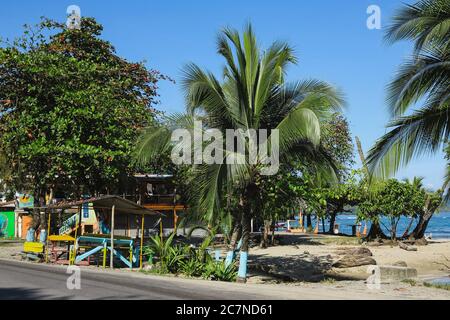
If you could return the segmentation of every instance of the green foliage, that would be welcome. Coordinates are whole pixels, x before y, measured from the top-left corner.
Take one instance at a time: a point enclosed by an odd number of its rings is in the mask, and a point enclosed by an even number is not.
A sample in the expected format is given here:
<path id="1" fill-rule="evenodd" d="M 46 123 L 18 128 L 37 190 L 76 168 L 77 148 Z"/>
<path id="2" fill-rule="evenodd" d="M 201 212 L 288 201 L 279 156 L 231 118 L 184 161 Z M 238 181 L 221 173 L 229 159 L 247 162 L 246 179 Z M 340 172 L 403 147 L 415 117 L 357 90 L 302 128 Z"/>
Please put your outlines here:
<path id="1" fill-rule="evenodd" d="M 230 264 L 227 267 L 223 261 L 219 261 L 221 262 L 211 260 L 206 266 L 205 270 L 203 274 L 203 278 L 208 279 L 219 281 L 226 281 L 228 282 L 235 281 L 237 277 L 237 268 L 235 264 Z"/>
<path id="2" fill-rule="evenodd" d="M 396 237 L 397 224 L 402 216 L 414 218 L 424 214 L 424 209 L 428 201 L 428 207 L 438 207 L 441 200 L 440 192 L 432 193 L 426 192 L 422 187 L 418 180 L 412 182 L 406 181 L 399 181 L 395 179 L 390 179 L 386 181 L 380 181 L 372 187 L 358 207 L 359 211 L 359 219 L 367 219 L 379 222 L 382 215 L 387 217 L 390 222 L 390 226 L 385 226 L 390 232 L 393 241 Z"/>
<path id="3" fill-rule="evenodd" d="M 446 0 L 421 0 L 412 5 L 405 4 L 393 19 L 392 25 L 387 29 L 386 39 L 390 42 L 394 42 L 405 39 L 414 41 L 414 54 L 404 62 L 388 87 L 388 104 L 392 119 L 388 125 L 391 130 L 379 139 L 370 151 L 367 160 L 368 166 L 377 176 L 388 177 L 396 172 L 400 167 L 409 163 L 412 159 L 425 154 L 440 152 L 449 139 L 449 117 L 450 97 L 448 93 L 450 89 L 450 26 L 450 2 Z"/>
<path id="4" fill-rule="evenodd" d="M 212 243 L 214 236 L 210 236 L 204 239 L 198 248 L 185 244 L 175 242 L 174 238 L 175 234 L 173 233 L 165 240 L 158 236 L 151 237 L 150 244 L 144 248 L 145 255 L 151 256 L 155 266 L 154 271 L 164 274 L 170 273 L 175 274 L 182 274 L 189 277 L 201 277 L 207 279 L 222 281 L 234 281 L 237 275 L 236 265 L 225 267 L 223 262 L 214 261 L 208 250 Z"/>
<path id="5" fill-rule="evenodd" d="M 183 274 L 189 277 L 200 277 L 204 275 L 205 273 L 205 264 L 195 258 L 189 258 L 189 259 L 181 261 L 179 271 Z"/>
<path id="6" fill-rule="evenodd" d="M 265 50 L 261 49 L 251 26 L 249 24 L 241 34 L 235 30 L 226 28 L 217 36 L 217 50 L 226 62 L 222 75 L 218 77 L 194 64 L 188 64 L 184 70 L 183 86 L 187 104 L 187 115 L 175 115 L 167 119 L 164 128 L 150 128 L 142 135 L 137 147 L 137 157 L 140 162 L 146 163 L 163 151 L 171 149 L 170 134 L 174 129 L 182 128 L 192 132 L 194 120 L 202 119 L 205 130 L 212 127 L 219 130 L 225 135 L 227 129 L 257 130 L 262 129 L 278 129 L 280 158 L 282 163 L 295 158 L 310 159 L 315 165 L 330 168 L 330 162 L 325 151 L 320 147 L 321 131 L 320 125 L 344 105 L 344 100 L 341 92 L 327 83 L 317 80 L 310 80 L 292 83 L 286 83 L 284 79 L 288 66 L 297 62 L 292 48 L 286 43 L 276 41 Z M 264 166 L 263 159 L 259 157 L 256 164 L 227 165 L 225 157 L 232 155 L 242 157 L 231 150 L 225 150 L 223 164 L 195 166 L 192 171 L 191 183 L 189 187 L 191 203 L 207 222 L 214 226 L 224 217 L 231 216 L 235 222 L 245 221 L 243 233 L 248 235 L 250 218 L 259 214 L 258 205 L 261 189 L 257 186 Z M 247 250 L 247 236 L 244 236 L 243 250 Z M 243 145 L 248 146 L 248 141 L 241 136 Z"/>
<path id="7" fill-rule="evenodd" d="M 186 255 L 185 250 L 182 246 L 174 243 L 174 239 L 175 233 L 173 233 L 165 240 L 161 237 L 156 235 L 150 238 L 150 244 L 146 247 L 144 249 L 145 254 L 158 259 L 160 271 L 165 272 L 177 273 L 180 265 L 179 265 L 182 260 Z"/>
<path id="8" fill-rule="evenodd" d="M 40 194 L 49 186 L 60 186 L 65 192 L 75 194 L 103 192 L 107 189 L 112 190 L 122 176 L 132 172 L 130 160 L 133 145 L 140 129 L 154 123 L 157 82 L 164 77 L 156 71 L 146 69 L 143 63 L 131 63 L 116 55 L 113 46 L 100 38 L 102 27 L 93 18 L 82 18 L 81 30 L 69 30 L 62 24 L 45 19 L 34 29 L 28 27 L 21 38 L 0 48 L 0 150 L 8 155 L 8 166 L 13 173 L 9 181 L 13 187 L 19 190 L 29 190 Z"/>

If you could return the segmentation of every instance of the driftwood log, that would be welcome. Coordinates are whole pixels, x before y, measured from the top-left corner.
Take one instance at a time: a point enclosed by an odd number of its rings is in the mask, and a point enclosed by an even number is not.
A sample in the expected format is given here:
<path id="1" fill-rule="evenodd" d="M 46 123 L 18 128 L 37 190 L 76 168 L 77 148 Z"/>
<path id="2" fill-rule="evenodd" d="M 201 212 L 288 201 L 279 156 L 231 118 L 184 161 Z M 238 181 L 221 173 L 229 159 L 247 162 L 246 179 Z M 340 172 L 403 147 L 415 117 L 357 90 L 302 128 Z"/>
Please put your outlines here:
<path id="1" fill-rule="evenodd" d="M 368 248 L 360 247 L 352 249 L 347 249 L 341 250 L 344 252 L 339 252 L 338 255 L 344 255 L 339 260 L 335 262 L 332 266 L 336 268 L 347 268 L 368 265 L 377 265 L 376 261 L 372 257 L 372 252 Z"/>
<path id="2" fill-rule="evenodd" d="M 417 248 L 410 246 L 409 246 L 406 244 L 402 242 L 399 242 L 399 247 L 404 250 L 409 251 L 417 251 Z"/>
<path id="3" fill-rule="evenodd" d="M 370 256 L 356 255 L 345 255 L 340 259 L 333 264 L 332 266 L 336 268 L 347 268 L 360 266 L 369 265 L 375 265 L 377 264 L 375 260 L 371 257 Z"/>
<path id="4" fill-rule="evenodd" d="M 371 256 L 373 255 L 369 248 L 363 247 L 358 247 L 356 248 L 350 248 L 352 249 L 346 248 L 339 248 L 337 254 L 340 255 L 360 256 Z"/>

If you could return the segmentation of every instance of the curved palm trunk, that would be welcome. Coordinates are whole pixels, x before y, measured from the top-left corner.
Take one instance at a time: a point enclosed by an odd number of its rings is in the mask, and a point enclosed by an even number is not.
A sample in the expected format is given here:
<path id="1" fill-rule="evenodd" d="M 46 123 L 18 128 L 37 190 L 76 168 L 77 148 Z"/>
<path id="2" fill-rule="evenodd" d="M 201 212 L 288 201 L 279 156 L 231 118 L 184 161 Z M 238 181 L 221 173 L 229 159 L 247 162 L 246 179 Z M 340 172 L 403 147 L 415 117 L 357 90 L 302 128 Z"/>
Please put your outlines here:
<path id="1" fill-rule="evenodd" d="M 233 230 L 229 245 L 228 244 L 228 249 L 225 262 L 225 265 L 228 266 L 231 264 L 234 258 L 234 253 L 236 249 L 238 241 L 241 239 L 242 232 L 242 228 L 241 223 L 237 218 L 238 217 L 234 217 L 235 222 L 234 220 Z"/>
<path id="2" fill-rule="evenodd" d="M 248 204 L 244 210 L 242 218 L 242 243 L 240 251 L 240 259 L 237 282 L 246 282 L 247 274 L 247 266 L 249 246 L 250 232 L 251 210 Z"/>
<path id="3" fill-rule="evenodd" d="M 428 197 L 426 201 L 425 205 L 423 209 L 423 213 L 420 217 L 418 222 L 415 228 L 412 232 L 408 237 L 409 239 L 420 240 L 424 238 L 426 230 L 431 219 L 437 207 L 436 207 L 432 205 L 430 197 Z"/>
<path id="4" fill-rule="evenodd" d="M 424 238 L 426 230 L 431 219 L 433 215 L 433 211 L 427 211 L 426 213 L 420 216 L 419 221 L 414 229 L 408 237 L 409 239 L 414 240 L 419 240 Z"/>
<path id="5" fill-rule="evenodd" d="M 258 194 L 258 187 L 252 183 L 248 185 L 241 198 L 240 204 L 242 209 L 242 218 L 241 222 L 242 228 L 242 233 L 240 253 L 240 258 L 237 282 L 246 282 L 247 274 L 247 266 L 249 246 L 249 242 L 251 230 L 251 222 L 252 214 L 251 199 L 255 199 Z"/>

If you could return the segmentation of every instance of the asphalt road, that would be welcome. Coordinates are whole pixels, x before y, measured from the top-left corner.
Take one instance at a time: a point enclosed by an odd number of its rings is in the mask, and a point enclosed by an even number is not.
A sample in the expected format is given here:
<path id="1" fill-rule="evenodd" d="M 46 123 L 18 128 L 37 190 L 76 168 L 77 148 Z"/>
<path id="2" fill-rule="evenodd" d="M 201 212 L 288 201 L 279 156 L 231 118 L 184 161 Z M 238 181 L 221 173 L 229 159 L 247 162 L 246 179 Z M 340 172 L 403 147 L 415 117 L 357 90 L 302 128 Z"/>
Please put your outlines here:
<path id="1" fill-rule="evenodd" d="M 66 273 L 68 267 L 58 266 L 51 266 L 3 260 L 0 260 L 0 299 L 115 299 L 243 299 L 266 299 L 275 298 L 256 293 L 252 291 L 246 293 L 242 285 L 229 283 L 213 283 L 205 281 L 200 281 L 181 279 L 172 279 L 163 277 L 142 275 L 128 272 L 116 272 L 96 270 L 81 269 L 81 289 L 69 290 L 67 286 L 67 280 L 70 275 Z"/>

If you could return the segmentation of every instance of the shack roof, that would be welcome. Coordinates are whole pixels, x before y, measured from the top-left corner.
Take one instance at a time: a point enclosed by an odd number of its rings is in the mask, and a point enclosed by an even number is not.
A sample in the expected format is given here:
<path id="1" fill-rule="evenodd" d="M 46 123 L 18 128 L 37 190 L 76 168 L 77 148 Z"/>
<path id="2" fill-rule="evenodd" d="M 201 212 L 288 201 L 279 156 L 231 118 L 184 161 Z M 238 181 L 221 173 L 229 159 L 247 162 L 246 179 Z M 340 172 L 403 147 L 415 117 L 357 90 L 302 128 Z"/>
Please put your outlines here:
<path id="1" fill-rule="evenodd" d="M 2 202 L 0 202 L 0 207 L 10 207 L 15 208 L 15 202 L 13 199 L 12 201 Z"/>
<path id="2" fill-rule="evenodd" d="M 84 204 L 89 203 L 94 203 L 96 208 L 112 209 L 114 205 L 116 213 L 129 214 L 153 216 L 164 216 L 163 214 L 157 211 L 150 209 L 144 207 L 136 203 L 118 196 L 114 195 L 107 195 L 105 196 L 97 197 L 86 199 L 68 202 L 60 202 L 56 204 L 51 204 L 44 208 L 49 209 L 66 209 L 78 207 Z"/>

